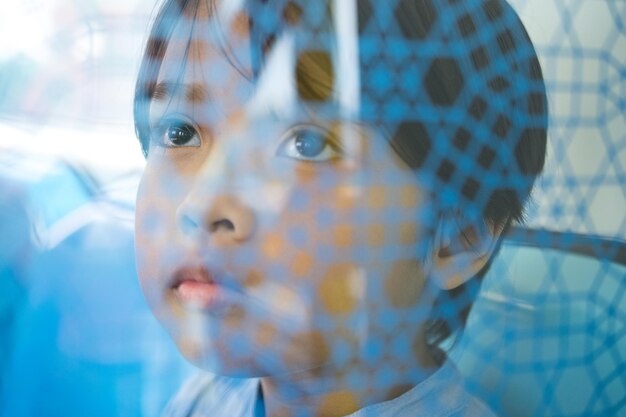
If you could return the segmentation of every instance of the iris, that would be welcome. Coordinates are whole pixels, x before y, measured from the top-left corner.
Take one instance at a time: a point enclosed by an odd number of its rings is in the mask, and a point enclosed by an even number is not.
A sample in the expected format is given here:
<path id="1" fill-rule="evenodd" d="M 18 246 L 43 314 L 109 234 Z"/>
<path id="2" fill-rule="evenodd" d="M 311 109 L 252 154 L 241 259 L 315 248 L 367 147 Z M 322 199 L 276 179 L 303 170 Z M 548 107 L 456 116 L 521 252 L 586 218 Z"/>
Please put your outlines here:
<path id="1" fill-rule="evenodd" d="M 185 123 L 171 124 L 167 129 L 167 137 L 172 144 L 180 146 L 188 144 L 194 137 L 196 133 L 194 128 L 188 124 Z"/>
<path id="2" fill-rule="evenodd" d="M 297 137 L 295 139 L 295 148 L 300 155 L 307 158 L 312 158 L 318 156 L 325 148 L 327 144 L 326 139 L 321 133 L 311 130 L 305 130 L 298 133 Z"/>

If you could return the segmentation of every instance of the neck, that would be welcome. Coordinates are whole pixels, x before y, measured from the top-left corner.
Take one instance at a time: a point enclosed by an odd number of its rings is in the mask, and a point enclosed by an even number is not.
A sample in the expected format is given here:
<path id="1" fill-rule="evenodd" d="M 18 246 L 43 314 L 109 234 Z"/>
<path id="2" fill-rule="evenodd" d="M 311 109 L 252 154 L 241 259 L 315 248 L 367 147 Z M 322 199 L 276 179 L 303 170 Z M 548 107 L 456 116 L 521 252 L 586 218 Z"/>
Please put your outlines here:
<path id="1" fill-rule="evenodd" d="M 331 417 L 345 416 L 369 405 L 390 400 L 403 394 L 420 383 L 436 370 L 437 364 L 431 354 L 420 326 L 420 330 L 404 337 L 396 332 L 385 337 L 386 342 L 367 353 L 352 354 L 343 366 L 329 365 L 304 372 L 277 377 L 265 377 L 261 379 L 266 417 L 298 417 L 302 416 Z"/>

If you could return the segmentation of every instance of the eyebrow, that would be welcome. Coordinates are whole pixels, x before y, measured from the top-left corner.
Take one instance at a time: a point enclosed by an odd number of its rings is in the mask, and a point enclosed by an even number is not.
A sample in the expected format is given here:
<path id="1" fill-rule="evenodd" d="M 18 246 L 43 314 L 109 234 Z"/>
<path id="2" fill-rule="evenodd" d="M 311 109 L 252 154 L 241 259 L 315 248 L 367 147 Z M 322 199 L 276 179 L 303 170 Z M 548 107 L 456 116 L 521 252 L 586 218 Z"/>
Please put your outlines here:
<path id="1" fill-rule="evenodd" d="M 203 84 L 197 83 L 193 83 L 189 84 L 168 82 L 160 82 L 153 85 L 150 89 L 150 98 L 157 101 L 162 101 L 180 94 L 183 92 L 187 101 L 191 103 L 197 103 L 202 102 L 208 99 L 209 94 Z"/>

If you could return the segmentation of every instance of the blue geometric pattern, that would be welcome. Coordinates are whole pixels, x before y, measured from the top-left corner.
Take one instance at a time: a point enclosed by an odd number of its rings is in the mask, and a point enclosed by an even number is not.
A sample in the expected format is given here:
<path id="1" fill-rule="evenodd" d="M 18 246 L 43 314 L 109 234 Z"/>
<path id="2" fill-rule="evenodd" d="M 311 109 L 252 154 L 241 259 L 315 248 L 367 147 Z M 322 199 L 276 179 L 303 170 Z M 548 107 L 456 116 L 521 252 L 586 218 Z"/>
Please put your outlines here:
<path id="1" fill-rule="evenodd" d="M 440 317 L 447 321 L 452 334 L 439 341 L 465 377 L 469 388 L 500 415 L 516 417 L 545 416 L 626 416 L 626 266 L 626 3 L 621 1 L 543 0 L 509 0 L 531 38 L 540 63 L 547 94 L 548 134 L 546 166 L 536 181 L 523 215 L 504 238 L 500 251 L 482 280 L 471 280 L 464 292 L 440 297 Z M 473 218 L 490 202 L 491 192 L 508 183 L 522 202 L 534 180 L 518 170 L 514 147 L 492 144 L 493 135 L 516 142 L 527 124 L 539 129 L 547 122 L 528 108 L 529 104 L 541 106 L 541 83 L 533 78 L 532 49 L 515 41 L 524 35 L 512 12 L 494 20 L 478 10 L 486 1 L 419 1 L 423 26 L 399 28 L 398 21 L 410 15 L 406 0 L 360 1 L 357 19 L 360 86 L 359 120 L 384 124 L 396 152 L 415 145 L 419 155 L 408 163 L 424 183 L 434 185 L 441 207 L 453 210 L 463 206 Z M 81 399 L 71 399 L 71 390 L 103 385 L 102 410 L 134 410 L 136 414 L 155 415 L 173 386 L 148 381 L 156 375 L 180 379 L 185 372 L 166 346 L 152 351 L 138 339 L 108 340 L 131 326 L 126 322 L 117 327 L 103 318 L 108 311 L 98 303 L 89 303 L 98 287 L 128 291 L 126 305 L 139 323 L 149 324 L 147 307 L 138 302 L 138 288 L 120 277 L 135 280 L 127 218 L 114 220 L 116 228 L 99 218 L 65 236 L 55 250 L 44 250 L 28 260 L 16 248 L 33 237 L 24 230 L 52 227 L 79 208 L 104 197 L 92 196 L 71 173 L 52 169 L 35 181 L 16 178 L 14 173 L 27 170 L 5 155 L 0 161 L 0 226 L 15 239 L 0 241 L 0 341 L 0 362 L 0 416 L 37 415 L 29 384 L 33 375 L 50 373 L 49 381 L 62 381 L 42 402 L 53 415 L 80 415 Z M 0 57 L 0 121 L 9 127 L 16 119 L 35 127 L 50 124 L 88 126 L 129 124 L 130 103 L 124 108 L 117 86 L 129 89 L 137 67 L 129 64 L 139 51 L 124 49 L 116 36 L 142 34 L 153 4 L 128 8 L 129 22 L 119 23 L 107 7 L 87 1 L 77 12 L 88 31 L 63 28 L 50 43 L 57 60 L 51 63 L 26 53 Z M 380 261 L 393 262 L 406 245 L 381 244 L 378 233 L 383 225 L 385 239 L 400 236 L 409 210 L 386 200 L 374 225 L 368 202 L 353 210 L 348 220 L 304 193 L 293 196 L 290 208 L 298 212 L 318 204 L 314 219 L 320 229 L 337 229 L 325 244 L 291 264 L 279 257 L 267 267 L 267 276 L 287 276 L 309 261 L 321 267 L 333 264 L 341 254 L 363 264 L 375 254 Z M 269 2 L 276 11 L 290 3 L 304 10 L 299 23 L 321 28 L 312 39 L 300 38 L 301 46 L 314 41 L 336 53 L 323 2 L 281 0 Z M 118 279 L 107 287 L 103 276 L 92 285 L 67 272 L 85 265 L 71 255 L 92 248 L 100 252 L 107 267 L 119 266 Z M 264 49 L 248 60 L 253 70 L 259 70 L 278 37 L 269 36 L 281 20 L 258 1 L 256 35 L 264 38 Z M 285 231 L 284 249 L 308 247 L 317 230 L 295 221 Z M 364 376 L 351 374 L 347 384 L 377 387 L 394 378 L 396 370 L 382 365 Z M 349 178 L 352 186 L 403 184 L 404 176 L 389 171 Z M 257 347 L 250 329 L 230 338 L 236 358 Z M 329 342 L 334 363 L 347 364 L 352 346 L 346 337 Z M 400 315 L 386 311 L 376 316 L 376 328 L 404 329 Z M 374 341 L 362 352 L 368 362 L 385 364 L 384 345 Z M 143 222 L 157 240 L 167 238 L 154 211 Z M 235 257 L 241 265 L 253 268 L 259 260 L 255 251 L 247 248 Z M 125 253 L 107 252 L 104 243 L 117 229 Z M 56 314 L 72 325 L 93 332 L 87 341 L 59 325 Z M 323 195 L 333 192 L 335 177 L 321 174 L 315 184 Z M 316 323 L 321 331 L 332 333 L 341 326 L 330 316 Z M 396 340 L 389 349 L 398 357 L 407 356 L 406 338 Z M 180 193 L 180 182 L 175 179 L 162 185 L 169 197 Z M 27 367 L 28 357 L 52 341 L 54 345 Z M 160 334 L 150 326 L 146 340 L 163 347 Z M 332 114 L 334 105 L 320 99 L 319 114 Z M 38 280 L 35 286 L 22 285 L 23 269 Z M 63 59 L 71 62 L 71 71 L 50 71 Z M 21 204 L 37 209 L 38 219 L 23 215 Z M 31 336 L 19 323 L 50 332 Z M 214 77 L 227 84 L 228 70 L 217 68 Z M 268 363 L 284 362 L 282 355 L 268 351 Z M 421 211 L 419 221 L 427 224 L 435 214 Z M 518 71 L 510 71 L 510 53 L 519 62 Z M 340 227 L 349 222 L 357 231 L 346 235 Z M 129 404 L 129 391 L 144 400 Z M 174 252 L 163 255 L 174 262 L 181 254 Z M 465 326 L 461 316 L 473 305 Z M 232 93 L 241 101 L 246 89 Z M 9 398 L 14 391 L 30 398 Z M 55 396 L 67 399 L 64 404 L 55 403 Z M 46 303 L 32 302 L 44 294 Z M 127 347 L 129 358 L 116 348 Z"/>

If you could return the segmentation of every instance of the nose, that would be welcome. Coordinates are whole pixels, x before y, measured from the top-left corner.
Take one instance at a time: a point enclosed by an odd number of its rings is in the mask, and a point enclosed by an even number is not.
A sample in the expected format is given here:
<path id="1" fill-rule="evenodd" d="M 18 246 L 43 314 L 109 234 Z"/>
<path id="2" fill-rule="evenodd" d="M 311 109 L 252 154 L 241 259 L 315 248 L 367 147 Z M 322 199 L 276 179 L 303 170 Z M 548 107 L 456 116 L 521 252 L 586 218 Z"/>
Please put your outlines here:
<path id="1" fill-rule="evenodd" d="M 189 237 L 201 235 L 206 235 L 217 245 L 225 246 L 241 244 L 252 238 L 256 225 L 255 215 L 252 209 L 235 196 L 226 194 L 215 196 L 209 204 L 198 204 L 189 199 L 182 203 L 177 212 L 178 225 L 183 234 Z"/>

